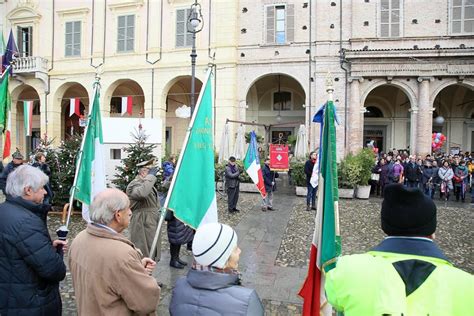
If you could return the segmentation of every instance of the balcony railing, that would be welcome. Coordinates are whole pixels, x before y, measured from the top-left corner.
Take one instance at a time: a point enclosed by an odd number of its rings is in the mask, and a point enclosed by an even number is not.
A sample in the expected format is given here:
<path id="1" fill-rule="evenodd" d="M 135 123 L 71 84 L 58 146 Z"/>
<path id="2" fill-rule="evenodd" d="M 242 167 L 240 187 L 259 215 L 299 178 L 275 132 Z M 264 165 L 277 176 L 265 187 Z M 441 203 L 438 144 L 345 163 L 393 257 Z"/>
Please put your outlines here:
<path id="1" fill-rule="evenodd" d="M 47 59 L 37 56 L 32 56 L 30 57 L 24 57 L 16 58 L 14 63 L 13 72 L 18 74 L 21 73 L 31 73 L 40 72 L 47 73 L 48 61 Z"/>

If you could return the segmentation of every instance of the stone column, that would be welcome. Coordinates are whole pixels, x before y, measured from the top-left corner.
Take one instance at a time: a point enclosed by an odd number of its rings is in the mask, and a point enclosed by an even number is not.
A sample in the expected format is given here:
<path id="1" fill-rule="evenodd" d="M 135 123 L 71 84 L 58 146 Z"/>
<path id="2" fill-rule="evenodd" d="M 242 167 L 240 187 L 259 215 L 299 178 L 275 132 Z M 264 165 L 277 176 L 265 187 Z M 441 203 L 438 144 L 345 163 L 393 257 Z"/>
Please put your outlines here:
<path id="1" fill-rule="evenodd" d="M 430 103 L 430 82 L 435 79 L 432 77 L 418 77 L 418 115 L 416 135 L 416 153 L 423 157 L 431 153 L 431 145 L 432 123 L 432 115 L 433 109 Z"/>
<path id="2" fill-rule="evenodd" d="M 413 106 L 409 109 L 410 115 L 410 129 L 409 134 L 410 132 L 410 144 L 409 142 L 410 148 L 410 154 L 416 154 L 417 150 L 417 141 L 418 141 L 417 137 L 418 117 L 418 112 L 419 108 L 415 105 L 411 105 Z"/>
<path id="3" fill-rule="evenodd" d="M 360 87 L 359 83 L 364 81 L 362 77 L 353 77 L 349 79 L 350 85 L 350 101 L 348 111 L 348 122 L 346 122 L 347 126 L 348 134 L 348 145 L 350 153 L 354 153 L 363 147 L 363 115 L 361 114 L 360 91 Z"/>
<path id="4" fill-rule="evenodd" d="M 49 113 L 47 113 L 46 104 L 46 100 L 47 96 L 46 93 L 41 93 L 39 94 L 40 106 L 40 137 L 44 139 L 44 134 L 47 133 L 47 124 L 46 120 L 48 116 Z"/>

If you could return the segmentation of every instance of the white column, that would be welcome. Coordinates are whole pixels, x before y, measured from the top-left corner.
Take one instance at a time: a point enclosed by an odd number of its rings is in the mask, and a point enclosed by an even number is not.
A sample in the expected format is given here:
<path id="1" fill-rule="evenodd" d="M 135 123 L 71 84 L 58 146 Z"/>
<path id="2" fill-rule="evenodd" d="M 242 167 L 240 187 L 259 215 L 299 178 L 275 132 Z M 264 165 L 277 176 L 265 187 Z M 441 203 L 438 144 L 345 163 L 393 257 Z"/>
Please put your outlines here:
<path id="1" fill-rule="evenodd" d="M 410 115 L 410 154 L 415 154 L 417 151 L 417 141 L 418 141 L 417 137 L 418 117 L 418 112 L 419 108 L 415 105 L 412 105 L 411 109 L 409 109 Z"/>
<path id="2" fill-rule="evenodd" d="M 432 123 L 432 115 L 433 109 L 429 101 L 430 85 L 430 81 L 434 81 L 434 77 L 418 77 L 418 104 L 419 102 L 418 111 L 418 119 L 417 134 L 416 138 L 417 140 L 417 144 L 416 153 L 423 157 L 431 153 L 431 145 Z"/>
<path id="3" fill-rule="evenodd" d="M 350 85 L 350 102 L 348 110 L 349 112 L 348 122 L 346 122 L 348 129 L 348 146 L 350 152 L 355 153 L 363 147 L 363 118 L 362 109 L 360 101 L 360 82 L 364 82 L 362 77 L 353 77 L 349 79 Z"/>

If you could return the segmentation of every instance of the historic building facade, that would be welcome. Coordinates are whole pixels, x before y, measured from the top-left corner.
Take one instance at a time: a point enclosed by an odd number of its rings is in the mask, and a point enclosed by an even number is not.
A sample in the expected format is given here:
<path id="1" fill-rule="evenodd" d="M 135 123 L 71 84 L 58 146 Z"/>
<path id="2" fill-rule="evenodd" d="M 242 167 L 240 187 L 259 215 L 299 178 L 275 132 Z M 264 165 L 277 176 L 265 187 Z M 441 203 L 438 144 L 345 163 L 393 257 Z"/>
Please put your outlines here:
<path id="1" fill-rule="evenodd" d="M 474 5 L 468 0 L 353 0 L 349 1 L 303 0 L 276 1 L 272 0 L 201 0 L 203 30 L 196 35 L 197 58 L 196 75 L 198 93 L 209 64 L 215 66 L 215 136 L 219 139 L 227 119 L 260 124 L 254 128 L 269 141 L 276 141 L 279 135 L 295 135 L 302 124 L 306 126 L 310 149 L 318 146 L 318 127 L 310 121 L 318 109 L 326 100 L 325 82 L 328 75 L 334 80 L 334 99 L 340 120 L 337 130 L 339 156 L 357 150 L 373 139 L 384 152 L 390 148 L 408 149 L 423 155 L 430 151 L 432 131 L 442 132 L 448 139 L 444 149 L 474 150 Z M 120 116 L 121 97 L 130 96 L 133 100 L 132 117 L 160 118 L 164 148 L 171 152 L 179 152 L 189 120 L 176 117 L 175 110 L 182 105 L 190 105 L 190 56 L 192 35 L 185 30 L 192 0 L 114 0 L 76 1 L 0 0 L 0 22 L 5 39 L 13 29 L 21 55 L 15 66 L 15 75 L 10 85 L 13 107 L 13 144 L 27 153 L 46 134 L 57 142 L 82 129 L 79 115 L 69 116 L 70 99 L 79 99 L 81 115 L 87 112 L 93 92 L 92 85 L 97 71 L 101 78 L 101 103 L 103 116 Z M 33 137 L 23 136 L 23 100 L 34 100 Z M 230 134 L 234 136 L 239 123 L 230 123 Z"/>

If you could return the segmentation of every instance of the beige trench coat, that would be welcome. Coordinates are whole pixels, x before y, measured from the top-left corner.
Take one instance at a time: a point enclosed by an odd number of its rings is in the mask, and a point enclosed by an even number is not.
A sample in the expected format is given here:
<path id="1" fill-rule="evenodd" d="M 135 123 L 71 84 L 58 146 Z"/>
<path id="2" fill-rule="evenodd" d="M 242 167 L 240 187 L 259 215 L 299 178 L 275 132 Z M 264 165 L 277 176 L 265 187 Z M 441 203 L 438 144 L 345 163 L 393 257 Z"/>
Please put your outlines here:
<path id="1" fill-rule="evenodd" d="M 132 218 L 129 227 L 130 240 L 139 248 L 145 257 L 149 257 L 150 253 L 150 250 L 159 220 L 160 214 L 160 204 L 157 190 L 153 187 L 157 179 L 154 175 L 148 175 L 144 177 L 137 176 L 127 187 L 126 192 L 131 202 Z M 161 231 L 159 237 L 157 244 L 155 257 L 153 259 L 158 262 L 161 257 Z"/>
<path id="2" fill-rule="evenodd" d="M 142 266 L 140 253 L 129 240 L 122 235 L 94 225 L 90 223 L 87 228 L 78 234 L 71 244 L 68 258 L 76 297 L 76 301 L 79 315 L 109 315 L 113 316 L 154 314 L 160 297 L 160 289 L 155 279 L 147 274 L 146 269 Z"/>

